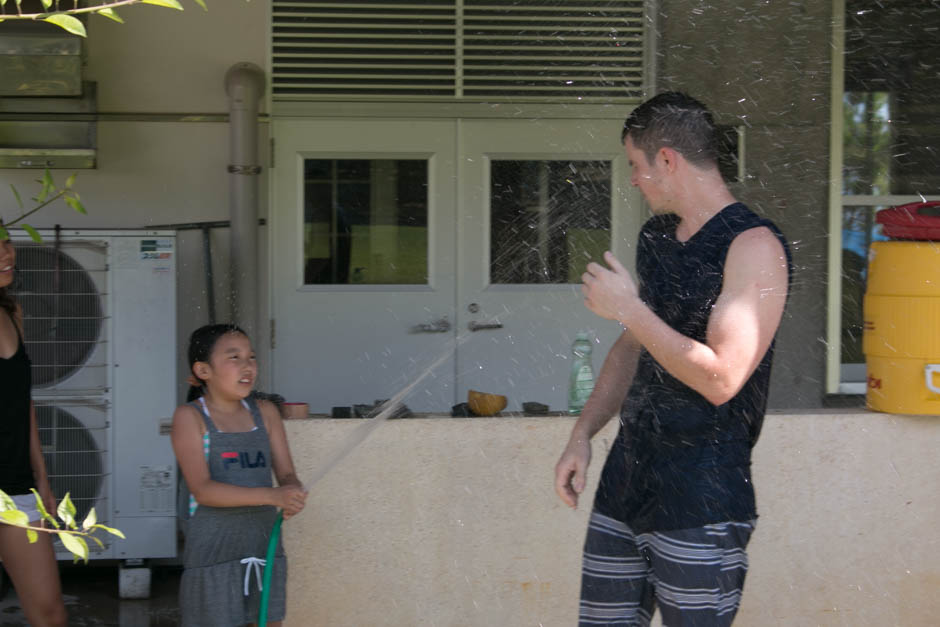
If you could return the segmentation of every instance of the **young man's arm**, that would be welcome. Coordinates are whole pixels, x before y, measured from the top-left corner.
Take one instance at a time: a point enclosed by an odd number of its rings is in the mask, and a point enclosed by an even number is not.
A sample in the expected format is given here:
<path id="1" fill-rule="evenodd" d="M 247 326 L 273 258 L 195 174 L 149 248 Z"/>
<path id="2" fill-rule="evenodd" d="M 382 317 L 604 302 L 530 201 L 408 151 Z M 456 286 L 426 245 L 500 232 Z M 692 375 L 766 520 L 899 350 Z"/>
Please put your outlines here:
<path id="1" fill-rule="evenodd" d="M 618 414 L 634 375 L 640 348 L 639 344 L 629 331 L 624 331 L 608 352 L 592 392 L 572 430 L 569 441 L 556 466 L 555 473 L 555 488 L 560 498 L 571 507 L 576 507 L 579 494 L 585 489 L 586 473 L 591 457 L 590 441 L 596 433 L 602 429 L 613 416 Z"/>
<path id="2" fill-rule="evenodd" d="M 737 394 L 757 367 L 770 345 L 781 320 L 788 289 L 788 264 L 782 244 L 767 227 L 758 227 L 741 233 L 731 244 L 725 263 L 722 291 L 713 308 L 708 321 L 706 343 L 698 342 L 676 332 L 639 299 L 635 284 L 626 269 L 608 252 L 604 256 L 611 270 L 592 262 L 582 278 L 586 305 L 598 315 L 621 322 L 668 372 L 716 405 L 724 404 Z"/>

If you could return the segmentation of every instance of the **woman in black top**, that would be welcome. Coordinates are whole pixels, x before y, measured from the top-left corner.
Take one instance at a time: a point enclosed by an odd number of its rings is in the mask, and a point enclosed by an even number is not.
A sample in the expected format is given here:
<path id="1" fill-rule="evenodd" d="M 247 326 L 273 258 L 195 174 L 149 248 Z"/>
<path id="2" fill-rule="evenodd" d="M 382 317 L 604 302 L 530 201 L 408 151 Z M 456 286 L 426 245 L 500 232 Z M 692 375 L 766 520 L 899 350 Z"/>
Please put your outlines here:
<path id="1" fill-rule="evenodd" d="M 41 450 L 35 414 L 30 395 L 31 379 L 30 365 L 22 338 L 22 310 L 7 292 L 14 275 L 15 251 L 9 238 L 0 241 L 0 399 L 0 488 L 14 499 L 19 510 L 28 512 L 32 525 L 41 525 L 31 488 L 36 488 L 48 513 L 55 512 L 55 500 L 50 487 Z M 65 626 L 67 621 L 58 570 L 50 534 L 39 533 L 37 542 L 29 543 L 23 528 L 0 524 L 0 558 L 12 581 L 29 624 L 38 627 Z"/>

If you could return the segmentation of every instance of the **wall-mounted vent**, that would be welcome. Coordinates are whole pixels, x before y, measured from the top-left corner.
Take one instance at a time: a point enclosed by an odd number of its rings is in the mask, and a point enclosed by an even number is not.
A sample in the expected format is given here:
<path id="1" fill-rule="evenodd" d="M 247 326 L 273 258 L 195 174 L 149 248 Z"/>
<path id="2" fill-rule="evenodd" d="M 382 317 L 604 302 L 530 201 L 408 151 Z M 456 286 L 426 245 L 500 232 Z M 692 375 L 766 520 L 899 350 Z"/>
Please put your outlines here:
<path id="1" fill-rule="evenodd" d="M 277 0 L 273 1 L 273 95 L 276 101 L 330 99 L 440 101 L 626 102 L 641 99 L 644 73 L 644 0 L 515 0 L 508 2 L 477 0 L 415 0 L 408 2 L 385 0 L 348 0 L 344 2 L 317 0 Z"/>
<path id="2" fill-rule="evenodd" d="M 51 24 L 25 21 L 3 23 L 0 29 L 0 168 L 94 168 L 96 164 L 96 93 L 94 83 L 82 80 L 83 39 Z"/>

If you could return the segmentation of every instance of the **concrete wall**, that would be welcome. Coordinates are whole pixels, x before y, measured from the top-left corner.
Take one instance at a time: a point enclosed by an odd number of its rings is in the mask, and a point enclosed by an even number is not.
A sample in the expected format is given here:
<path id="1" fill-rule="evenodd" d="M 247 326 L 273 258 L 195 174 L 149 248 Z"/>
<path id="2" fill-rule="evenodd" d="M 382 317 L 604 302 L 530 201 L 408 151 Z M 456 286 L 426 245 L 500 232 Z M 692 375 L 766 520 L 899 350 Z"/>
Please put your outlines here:
<path id="1" fill-rule="evenodd" d="M 386 422 L 310 490 L 307 510 L 283 526 L 290 563 L 287 625 L 306 625 L 565 626 L 576 624 L 581 549 L 591 497 L 587 495 L 577 511 L 568 510 L 553 493 L 553 467 L 573 425 L 569 418 L 409 419 Z M 753 457 L 760 520 L 749 547 L 751 566 L 737 625 L 933 626 L 940 611 L 940 546 L 934 530 L 940 517 L 940 468 L 932 462 L 940 445 L 940 418 L 896 416 L 866 412 L 833 414 L 770 414 Z M 287 422 L 290 447 L 301 478 L 311 477 L 363 422 L 358 420 L 303 420 Z M 588 492 L 592 496 L 599 469 L 616 431 L 614 421 L 596 437 Z"/>
<path id="2" fill-rule="evenodd" d="M 746 180 L 733 189 L 738 198 L 776 222 L 790 241 L 797 270 L 788 310 L 780 332 L 770 402 L 772 408 L 820 407 L 825 391 L 825 382 L 830 76 L 832 2 L 766 2 L 755 0 L 730 3 L 703 3 L 697 0 L 659 0 L 656 21 L 658 27 L 657 90 L 678 89 L 700 98 L 716 112 L 719 123 L 745 126 Z"/>

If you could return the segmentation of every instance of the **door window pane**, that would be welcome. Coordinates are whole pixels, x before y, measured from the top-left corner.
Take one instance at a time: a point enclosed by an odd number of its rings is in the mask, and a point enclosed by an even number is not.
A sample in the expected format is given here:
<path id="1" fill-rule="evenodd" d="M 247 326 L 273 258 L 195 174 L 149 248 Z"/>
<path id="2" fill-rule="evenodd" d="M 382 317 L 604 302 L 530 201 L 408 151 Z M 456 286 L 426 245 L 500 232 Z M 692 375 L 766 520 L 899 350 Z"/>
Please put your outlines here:
<path id="1" fill-rule="evenodd" d="M 916 4 L 900 0 L 854 0 L 845 4 L 844 134 L 846 194 L 928 195 L 940 189 L 937 147 L 940 140 L 940 100 L 937 95 L 940 82 L 937 66 L 940 44 L 937 34 L 938 8 L 932 4 L 916 10 Z"/>
<path id="2" fill-rule="evenodd" d="M 841 359 L 844 364 L 863 363 L 865 359 L 862 350 L 863 312 L 863 298 L 867 283 L 867 272 L 869 248 L 872 242 L 887 240 L 880 225 L 875 222 L 875 214 L 885 206 L 849 206 L 843 208 L 842 243 L 842 316 Z"/>
<path id="3" fill-rule="evenodd" d="M 491 164 L 490 216 L 490 283 L 497 284 L 577 283 L 587 264 L 593 260 L 600 260 L 604 251 L 610 249 L 611 199 L 611 167 L 608 161 L 537 161 L 493 160 Z"/>
<path id="4" fill-rule="evenodd" d="M 913 198 L 929 197 L 940 193 L 940 172 L 937 149 L 940 144 L 940 81 L 936 61 L 940 52 L 940 40 L 935 35 L 936 9 L 926 9 L 923 16 L 915 18 L 909 3 L 898 0 L 855 0 L 845 3 L 844 78 L 842 104 L 842 194 L 853 198 L 844 200 L 842 209 L 841 342 L 842 382 L 855 380 L 845 373 L 862 372 L 857 380 L 864 381 L 864 371 L 846 370 L 846 366 L 864 363 L 865 357 L 861 349 L 862 325 L 862 307 L 870 242 L 885 238 L 874 221 L 874 214 L 892 201 L 891 196 Z M 874 196 L 871 201 L 860 200 L 858 196 Z"/>
<path id="5" fill-rule="evenodd" d="M 428 240 L 427 160 L 418 159 L 305 159 L 304 189 L 304 284 L 426 284 Z"/>
<path id="6" fill-rule="evenodd" d="M 843 98 L 843 195 L 885 195 L 892 194 L 896 185 L 892 185 L 892 155 L 897 149 L 892 120 L 892 100 L 889 92 L 845 92 Z"/>

